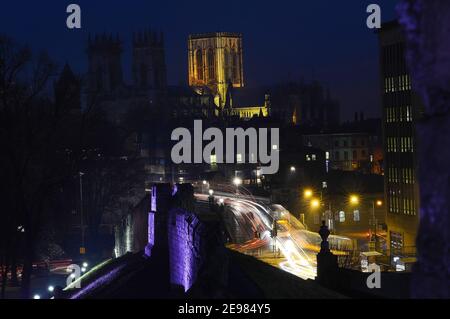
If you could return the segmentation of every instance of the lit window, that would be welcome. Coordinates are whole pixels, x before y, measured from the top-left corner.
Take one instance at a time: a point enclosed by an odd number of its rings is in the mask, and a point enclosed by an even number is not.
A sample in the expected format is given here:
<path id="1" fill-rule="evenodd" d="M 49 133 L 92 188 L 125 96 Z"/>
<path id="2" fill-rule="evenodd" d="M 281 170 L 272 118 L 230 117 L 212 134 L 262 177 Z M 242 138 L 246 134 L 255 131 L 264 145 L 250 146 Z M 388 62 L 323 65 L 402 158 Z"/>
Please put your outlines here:
<path id="1" fill-rule="evenodd" d="M 356 221 L 359 222 L 360 220 L 360 214 L 359 210 L 354 210 L 353 214 L 353 218 L 355 222 Z M 345 220 L 345 217 L 344 218 Z"/>
<path id="2" fill-rule="evenodd" d="M 273 151 L 274 150 L 278 150 L 278 146 L 275 144 L 273 145 L 272 146 Z"/>
<path id="3" fill-rule="evenodd" d="M 212 155 L 210 155 L 210 163 L 213 164 L 217 164 L 217 162 L 216 155 L 214 154 Z"/>
<path id="4" fill-rule="evenodd" d="M 315 161 L 316 160 L 316 156 L 317 155 L 313 154 L 311 156 L 312 161 Z"/>
<path id="5" fill-rule="evenodd" d="M 340 211 L 339 214 L 339 221 L 342 222 L 340 223 L 345 222 L 345 213 L 344 211 Z"/>
<path id="6" fill-rule="evenodd" d="M 242 154 L 237 154 L 236 158 L 237 156 L 237 163 L 241 163 L 242 161 Z"/>
<path id="7" fill-rule="evenodd" d="M 325 155 L 326 160 L 329 160 L 330 154 L 329 152 L 326 152 Z"/>
<path id="8" fill-rule="evenodd" d="M 311 159 L 310 155 L 307 154 L 306 157 L 306 161 L 311 161 Z"/>

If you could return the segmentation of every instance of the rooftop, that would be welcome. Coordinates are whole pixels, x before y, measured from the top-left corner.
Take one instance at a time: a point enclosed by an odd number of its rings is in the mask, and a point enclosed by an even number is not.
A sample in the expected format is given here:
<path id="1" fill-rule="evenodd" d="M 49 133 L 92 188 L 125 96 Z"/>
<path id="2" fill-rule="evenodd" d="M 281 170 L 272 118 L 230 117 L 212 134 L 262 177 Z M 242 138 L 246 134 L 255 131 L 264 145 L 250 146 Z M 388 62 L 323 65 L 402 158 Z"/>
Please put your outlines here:
<path id="1" fill-rule="evenodd" d="M 205 33 L 193 34 L 189 35 L 189 39 L 198 39 L 209 38 L 222 37 L 237 38 L 241 38 L 242 36 L 242 34 L 240 33 L 226 32 L 213 32 L 209 33 Z"/>

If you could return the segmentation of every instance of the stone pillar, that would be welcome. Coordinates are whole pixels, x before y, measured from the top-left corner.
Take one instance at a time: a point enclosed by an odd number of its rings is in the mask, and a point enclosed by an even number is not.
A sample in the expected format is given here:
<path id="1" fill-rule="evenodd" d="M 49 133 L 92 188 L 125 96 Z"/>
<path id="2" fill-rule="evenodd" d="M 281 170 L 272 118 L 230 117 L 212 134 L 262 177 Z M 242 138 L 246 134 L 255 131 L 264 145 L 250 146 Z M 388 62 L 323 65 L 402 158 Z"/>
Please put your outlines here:
<path id="1" fill-rule="evenodd" d="M 317 255 L 317 275 L 316 280 L 322 285 L 331 288 L 336 288 L 337 284 L 337 275 L 338 267 L 337 256 L 332 254 L 329 248 L 329 244 L 327 240 L 330 234 L 329 228 L 325 225 L 325 221 L 322 221 L 322 225 L 320 228 L 319 233 L 322 239 L 320 252 Z"/>
<path id="2" fill-rule="evenodd" d="M 407 40 L 407 57 L 411 73 L 414 90 L 420 94 L 425 104 L 425 115 L 423 120 L 416 124 L 419 147 L 419 151 L 420 221 L 419 231 L 417 239 L 418 260 L 413 270 L 413 278 L 411 295 L 416 298 L 450 298 L 450 160 L 450 0 L 402 0 L 398 6 L 399 20 L 405 31 Z"/>

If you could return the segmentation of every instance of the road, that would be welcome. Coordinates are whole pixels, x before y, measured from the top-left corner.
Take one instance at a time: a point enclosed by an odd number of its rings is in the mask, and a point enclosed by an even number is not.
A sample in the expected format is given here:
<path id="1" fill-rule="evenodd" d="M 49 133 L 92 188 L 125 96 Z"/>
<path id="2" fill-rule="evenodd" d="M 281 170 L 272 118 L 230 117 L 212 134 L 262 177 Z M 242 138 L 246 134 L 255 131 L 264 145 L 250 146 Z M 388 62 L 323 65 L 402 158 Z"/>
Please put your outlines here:
<path id="1" fill-rule="evenodd" d="M 263 261 L 271 264 L 304 279 L 314 279 L 317 272 L 316 255 L 320 249 L 321 238 L 318 233 L 308 231 L 301 222 L 296 219 L 290 212 L 280 205 L 271 205 L 249 197 L 225 193 L 215 193 L 214 198 L 217 203 L 223 203 L 226 207 L 223 218 L 224 223 L 231 238 L 230 248 L 245 253 L 251 254 Z M 331 248 L 350 250 L 352 243 L 349 238 L 331 235 L 329 239 Z M 196 194 L 197 201 L 208 201 L 208 196 L 203 194 Z M 276 219 L 277 235 L 272 238 L 271 233 Z"/>

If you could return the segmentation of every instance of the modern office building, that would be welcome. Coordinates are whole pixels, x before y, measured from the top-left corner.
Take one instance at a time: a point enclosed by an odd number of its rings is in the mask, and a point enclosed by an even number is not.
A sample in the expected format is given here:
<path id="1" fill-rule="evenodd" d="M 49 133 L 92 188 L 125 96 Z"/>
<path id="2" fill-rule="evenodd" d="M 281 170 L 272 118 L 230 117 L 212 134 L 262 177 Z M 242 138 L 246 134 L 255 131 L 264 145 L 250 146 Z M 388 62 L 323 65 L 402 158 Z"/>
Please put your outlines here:
<path id="1" fill-rule="evenodd" d="M 385 157 L 385 198 L 387 212 L 388 242 L 392 252 L 414 250 L 419 218 L 419 187 L 417 177 L 417 159 L 416 152 L 418 143 L 415 132 L 415 124 L 420 119 L 422 112 L 422 104 L 419 98 L 412 89 L 411 78 L 407 68 L 405 41 L 402 31 L 397 22 L 390 22 L 383 25 L 378 34 L 380 49 L 380 64 L 382 96 L 383 134 Z"/>

